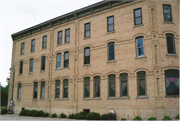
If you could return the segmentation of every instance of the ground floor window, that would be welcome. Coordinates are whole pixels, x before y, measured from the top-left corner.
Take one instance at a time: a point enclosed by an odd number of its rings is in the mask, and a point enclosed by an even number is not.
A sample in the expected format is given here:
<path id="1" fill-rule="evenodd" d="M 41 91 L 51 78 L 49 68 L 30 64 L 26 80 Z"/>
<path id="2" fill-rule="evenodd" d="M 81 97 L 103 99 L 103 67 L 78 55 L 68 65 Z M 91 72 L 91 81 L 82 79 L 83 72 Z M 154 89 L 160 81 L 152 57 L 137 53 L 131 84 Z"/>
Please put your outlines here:
<path id="1" fill-rule="evenodd" d="M 166 95 L 179 95 L 179 70 L 171 69 L 167 70 L 165 70 L 165 77 L 166 91 Z"/>

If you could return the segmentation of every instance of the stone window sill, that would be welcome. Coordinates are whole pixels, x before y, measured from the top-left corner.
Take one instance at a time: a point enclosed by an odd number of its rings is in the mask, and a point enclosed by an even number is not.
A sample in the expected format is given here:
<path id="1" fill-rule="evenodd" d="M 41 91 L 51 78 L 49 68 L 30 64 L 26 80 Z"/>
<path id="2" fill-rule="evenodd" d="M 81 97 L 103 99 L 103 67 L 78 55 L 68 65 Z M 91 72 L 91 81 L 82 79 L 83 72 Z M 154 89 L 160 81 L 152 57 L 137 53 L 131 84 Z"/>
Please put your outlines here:
<path id="1" fill-rule="evenodd" d="M 149 97 L 147 96 L 140 96 L 136 97 L 136 99 L 147 99 Z"/>
<path id="2" fill-rule="evenodd" d="M 175 56 L 176 57 L 178 55 L 174 54 L 166 54 L 166 56 Z"/>
<path id="3" fill-rule="evenodd" d="M 179 95 L 166 95 L 165 98 L 179 98 Z"/>
<path id="4" fill-rule="evenodd" d="M 33 72 L 29 72 L 29 74 L 33 74 Z"/>
<path id="5" fill-rule="evenodd" d="M 30 51 L 30 53 L 34 53 L 36 51 Z"/>
<path id="6" fill-rule="evenodd" d="M 61 46 L 63 44 L 61 43 L 62 44 L 58 44 L 55 46 Z"/>
<path id="7" fill-rule="evenodd" d="M 56 68 L 55 71 L 59 70 L 68 69 L 69 69 L 69 67 L 65 67 L 63 68 Z"/>
<path id="8" fill-rule="evenodd" d="M 38 100 L 42 101 L 46 101 L 45 100 L 44 98 L 42 98 Z"/>
<path id="9" fill-rule="evenodd" d="M 108 61 L 107 62 L 107 63 L 116 62 L 116 60 L 110 60 Z"/>
<path id="10" fill-rule="evenodd" d="M 91 64 L 85 64 L 82 66 L 91 66 Z"/>
<path id="11" fill-rule="evenodd" d="M 139 57 L 135 57 L 135 59 L 146 58 L 146 56 L 137 56 Z"/>
<path id="12" fill-rule="evenodd" d="M 108 97 L 107 100 L 120 99 L 130 99 L 130 97 L 126 96 L 122 96 L 124 97 Z"/>
<path id="13" fill-rule="evenodd" d="M 165 21 L 162 23 L 173 24 L 175 23 L 171 21 Z"/>
<path id="14" fill-rule="evenodd" d="M 54 101 L 65 100 L 69 100 L 69 98 L 61 98 L 63 99 L 58 98 L 54 98 Z"/>
<path id="15" fill-rule="evenodd" d="M 21 101 L 21 98 L 17 98 L 17 101 Z"/>
<path id="16" fill-rule="evenodd" d="M 31 99 L 34 101 L 38 101 L 38 99 L 36 98 Z"/>
<path id="17" fill-rule="evenodd" d="M 71 42 L 69 41 L 70 42 L 66 42 L 63 44 L 69 44 Z"/>
<path id="18" fill-rule="evenodd" d="M 137 24 L 139 25 L 134 25 L 133 28 L 140 27 L 140 26 L 144 26 L 144 24 Z"/>
<path id="19" fill-rule="evenodd" d="M 19 74 L 19 76 L 23 76 L 23 74 Z"/>
<path id="20" fill-rule="evenodd" d="M 120 99 L 130 99 L 130 97 L 128 96 L 121 96 Z"/>
<path id="21" fill-rule="evenodd" d="M 101 100 L 103 98 L 98 98 L 100 97 L 96 98 L 98 97 L 94 98 L 84 98 L 81 100 Z"/>
<path id="22" fill-rule="evenodd" d="M 115 33 L 117 31 L 112 30 L 114 31 L 110 31 L 105 34 Z"/>
<path id="23" fill-rule="evenodd" d="M 90 39 L 92 37 L 84 37 L 83 40 Z"/>
<path id="24" fill-rule="evenodd" d="M 46 70 L 41 70 L 40 73 L 44 73 L 45 71 Z"/>
<path id="25" fill-rule="evenodd" d="M 21 56 L 25 54 L 23 53 L 21 54 L 19 55 Z"/>
<path id="26" fill-rule="evenodd" d="M 44 50 L 48 48 L 43 48 L 40 50 Z"/>

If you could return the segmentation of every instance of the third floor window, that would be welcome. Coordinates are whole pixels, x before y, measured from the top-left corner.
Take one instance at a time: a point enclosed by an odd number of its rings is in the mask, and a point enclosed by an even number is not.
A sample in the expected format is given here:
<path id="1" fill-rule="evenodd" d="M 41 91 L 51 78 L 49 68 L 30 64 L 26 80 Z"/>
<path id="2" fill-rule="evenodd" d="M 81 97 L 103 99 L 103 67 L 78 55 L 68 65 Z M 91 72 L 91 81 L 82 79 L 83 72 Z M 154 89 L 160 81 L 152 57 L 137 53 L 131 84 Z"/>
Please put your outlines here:
<path id="1" fill-rule="evenodd" d="M 34 38 L 31 42 L 31 51 L 35 51 L 35 40 Z"/>
<path id="2" fill-rule="evenodd" d="M 58 32 L 58 39 L 57 44 L 62 44 L 62 31 Z"/>
<path id="3" fill-rule="evenodd" d="M 164 17 L 164 21 L 167 21 L 172 22 L 172 16 L 171 13 L 172 15 L 171 10 L 171 6 L 169 5 L 163 5 L 163 9 Z"/>
<path id="4" fill-rule="evenodd" d="M 114 31 L 114 16 L 110 16 L 112 17 L 108 17 L 107 20 L 107 30 L 108 32 L 113 31 Z"/>
<path id="5" fill-rule="evenodd" d="M 46 48 L 47 42 L 47 36 L 43 36 L 43 39 L 42 48 Z"/>
<path id="6" fill-rule="evenodd" d="M 134 25 L 137 25 L 142 24 L 142 13 L 141 8 L 137 8 L 139 9 L 134 9 Z"/>
<path id="7" fill-rule="evenodd" d="M 21 46 L 21 54 L 24 54 L 24 49 L 25 43 L 22 43 Z"/>
<path id="8" fill-rule="evenodd" d="M 86 23 L 85 25 L 84 38 L 90 37 L 90 23 Z"/>
<path id="9" fill-rule="evenodd" d="M 65 43 L 70 42 L 70 29 L 66 29 L 65 32 Z"/>

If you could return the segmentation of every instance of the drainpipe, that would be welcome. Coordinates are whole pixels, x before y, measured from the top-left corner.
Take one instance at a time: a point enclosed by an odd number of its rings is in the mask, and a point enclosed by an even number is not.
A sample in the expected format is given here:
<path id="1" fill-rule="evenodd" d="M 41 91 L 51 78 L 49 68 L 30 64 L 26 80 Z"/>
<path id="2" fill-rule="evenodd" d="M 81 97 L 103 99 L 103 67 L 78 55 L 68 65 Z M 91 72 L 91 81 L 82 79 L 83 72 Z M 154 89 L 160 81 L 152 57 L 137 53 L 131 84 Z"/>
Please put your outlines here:
<path id="1" fill-rule="evenodd" d="M 14 86 L 14 82 L 15 72 L 15 68 L 13 67 L 11 67 L 10 70 L 13 69 L 14 70 L 13 77 L 12 90 L 12 97 L 11 97 L 14 104 L 13 97 Z"/>

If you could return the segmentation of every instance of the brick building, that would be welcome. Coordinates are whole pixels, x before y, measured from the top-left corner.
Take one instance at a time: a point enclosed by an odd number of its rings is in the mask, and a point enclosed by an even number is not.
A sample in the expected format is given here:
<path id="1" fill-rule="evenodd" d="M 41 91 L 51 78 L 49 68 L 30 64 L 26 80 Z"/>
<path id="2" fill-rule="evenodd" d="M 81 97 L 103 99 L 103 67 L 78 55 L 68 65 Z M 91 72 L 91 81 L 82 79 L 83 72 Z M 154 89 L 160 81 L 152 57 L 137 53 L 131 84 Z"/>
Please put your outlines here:
<path id="1" fill-rule="evenodd" d="M 131 119 L 138 115 L 145 119 L 147 119 L 152 116 L 162 119 L 162 116 L 169 115 L 173 118 L 178 114 L 179 110 L 179 34 L 179 1 L 134 1 L 128 0 L 126 1 L 103 1 L 58 17 L 16 33 L 12 35 L 13 43 L 11 71 L 10 80 L 9 98 L 11 98 L 13 91 L 14 109 L 14 113 L 18 114 L 23 108 L 30 109 L 42 110 L 46 112 L 59 114 L 64 113 L 67 115 L 84 110 L 88 112 L 97 112 L 101 114 L 108 113 L 109 110 L 115 110 L 118 119 L 124 118 Z"/>

